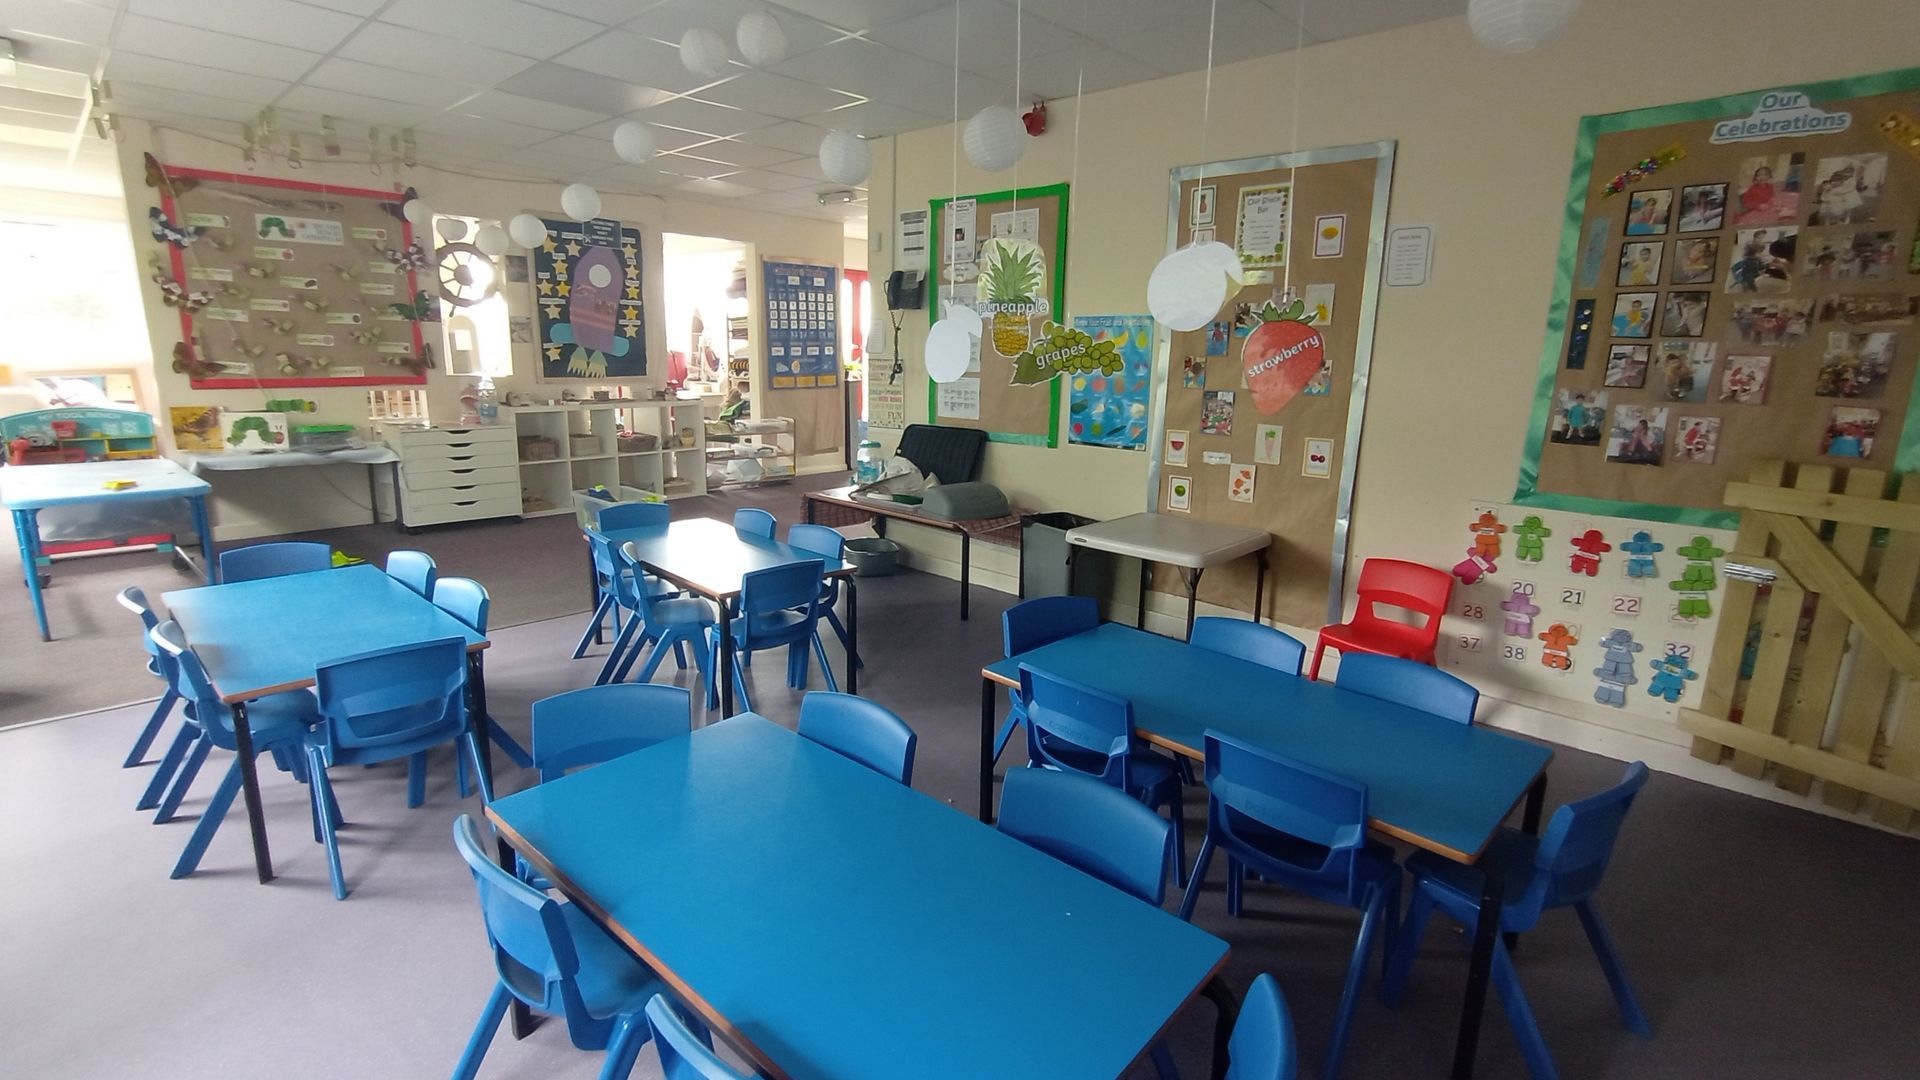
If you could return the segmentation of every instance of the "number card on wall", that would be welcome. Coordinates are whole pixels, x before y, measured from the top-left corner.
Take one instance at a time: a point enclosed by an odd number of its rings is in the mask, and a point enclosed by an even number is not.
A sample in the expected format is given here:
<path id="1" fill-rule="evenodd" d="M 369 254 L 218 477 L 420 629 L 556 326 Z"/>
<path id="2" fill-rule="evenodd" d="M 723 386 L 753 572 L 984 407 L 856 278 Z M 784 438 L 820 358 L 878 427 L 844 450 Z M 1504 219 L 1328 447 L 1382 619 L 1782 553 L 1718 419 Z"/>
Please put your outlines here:
<path id="1" fill-rule="evenodd" d="M 763 264 L 770 388 L 777 389 L 837 387 L 840 378 L 838 300 L 838 269 L 833 266 L 767 260 Z"/>

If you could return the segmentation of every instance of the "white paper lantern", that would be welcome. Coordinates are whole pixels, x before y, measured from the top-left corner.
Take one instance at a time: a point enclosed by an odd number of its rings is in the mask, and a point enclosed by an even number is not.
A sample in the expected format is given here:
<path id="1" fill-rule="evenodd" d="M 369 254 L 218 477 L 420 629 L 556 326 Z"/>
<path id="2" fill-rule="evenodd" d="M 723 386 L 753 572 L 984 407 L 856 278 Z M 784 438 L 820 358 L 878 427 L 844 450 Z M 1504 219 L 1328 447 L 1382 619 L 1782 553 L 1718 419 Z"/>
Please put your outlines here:
<path id="1" fill-rule="evenodd" d="M 983 321 L 980 315 L 971 307 L 959 304 L 949 304 L 946 309 L 945 320 L 959 323 L 964 326 L 971 337 L 977 338 L 983 335 Z"/>
<path id="2" fill-rule="evenodd" d="M 491 258 L 497 258 L 504 254 L 509 245 L 509 234 L 498 225 L 489 224 L 481 227 L 476 231 L 473 242 L 485 254 Z"/>
<path id="3" fill-rule="evenodd" d="M 1477 39 L 1490 48 L 1515 53 L 1529 51 L 1561 31 L 1579 5 L 1579 0 L 1470 0 L 1467 15 L 1470 27 Z"/>
<path id="4" fill-rule="evenodd" d="M 1235 285 L 1245 285 L 1246 272 L 1238 254 L 1228 245 L 1215 241 L 1190 246 L 1193 254 L 1189 257 L 1216 268 L 1226 275 L 1230 282 Z"/>
<path id="5" fill-rule="evenodd" d="M 629 120 L 615 129 L 612 140 L 616 153 L 622 160 L 632 164 L 641 164 L 653 155 L 657 147 L 655 136 L 649 127 L 643 123 Z"/>
<path id="6" fill-rule="evenodd" d="M 717 77 L 725 73 L 729 60 L 727 42 L 717 31 L 703 27 L 695 27 L 686 31 L 679 44 L 683 65 L 692 73 L 707 77 Z"/>
<path id="7" fill-rule="evenodd" d="M 848 185 L 857 185 L 864 182 L 870 174 L 872 165 L 871 146 L 863 139 L 850 131 L 832 130 L 823 138 L 819 152 L 819 162 L 822 172 L 833 182 Z"/>
<path id="8" fill-rule="evenodd" d="M 531 249 L 543 246 L 548 235 L 544 222 L 534 214 L 522 213 L 513 217 L 508 224 L 508 232 L 515 243 L 524 248 Z"/>
<path id="9" fill-rule="evenodd" d="M 925 353 L 925 364 L 928 376 L 937 383 L 950 383 L 966 375 L 971 360 L 974 339 L 964 323 L 948 318 L 936 322 L 929 332 Z"/>
<path id="10" fill-rule="evenodd" d="M 1153 270 L 1148 283 L 1148 308 L 1155 319 L 1174 331 L 1191 331 L 1200 329 L 1212 321 L 1237 288 L 1217 254 L 1201 250 L 1213 244 L 1179 249 L 1164 258 Z"/>
<path id="11" fill-rule="evenodd" d="M 743 57 L 757 67 L 768 67 L 785 58 L 788 42 L 783 28 L 775 17 L 765 11 L 755 11 L 742 17 L 736 29 L 736 43 Z"/>
<path id="12" fill-rule="evenodd" d="M 977 167 L 989 171 L 1000 171 L 1008 169 L 1018 162 L 1023 153 L 1026 136 L 1024 124 L 1018 113 L 1008 106 L 996 105 L 984 108 L 968 121 L 963 136 L 963 144 L 968 160 Z"/>
<path id="13" fill-rule="evenodd" d="M 598 217 L 601 211 L 601 197 L 592 187 L 579 183 L 567 185 L 562 191 L 560 201 L 563 212 L 574 220 L 584 222 Z"/>
<path id="14" fill-rule="evenodd" d="M 402 211 L 404 218 L 417 229 L 427 229 L 431 225 L 435 212 L 432 207 L 419 197 L 407 201 L 404 205 Z"/>
<path id="15" fill-rule="evenodd" d="M 441 218 L 436 225 L 438 233 L 445 242 L 456 243 L 466 238 L 469 228 L 467 222 L 458 218 Z"/>

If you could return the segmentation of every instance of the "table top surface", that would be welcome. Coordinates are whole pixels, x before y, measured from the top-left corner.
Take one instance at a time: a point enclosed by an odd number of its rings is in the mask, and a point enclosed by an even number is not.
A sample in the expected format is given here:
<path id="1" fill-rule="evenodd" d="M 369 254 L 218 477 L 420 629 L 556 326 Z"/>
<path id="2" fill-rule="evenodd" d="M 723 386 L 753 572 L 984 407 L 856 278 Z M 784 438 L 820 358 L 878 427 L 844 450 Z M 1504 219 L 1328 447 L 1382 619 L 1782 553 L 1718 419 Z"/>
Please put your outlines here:
<path id="1" fill-rule="evenodd" d="M 1470 726 L 1121 625 L 1109 624 L 988 665 L 982 675 L 1016 686 L 1022 662 L 1131 700 L 1136 728 L 1153 742 L 1197 758 L 1203 754 L 1205 732 L 1213 729 L 1368 785 L 1373 828 L 1458 861 L 1474 861 L 1553 755 L 1551 749 L 1477 724 Z"/>
<path id="2" fill-rule="evenodd" d="M 168 592 L 162 597 L 225 702 L 243 701 L 270 693 L 313 686 L 315 667 L 322 662 L 385 648 L 458 636 L 467 639 L 469 651 L 487 646 L 486 639 L 369 563 L 346 567 Z"/>
<path id="3" fill-rule="evenodd" d="M 740 594 L 746 573 L 799 561 L 819 558 L 824 564 L 823 577 L 843 577 L 853 575 L 853 567 L 842 559 L 806 552 L 779 541 L 739 535 L 730 523 L 707 518 L 689 518 L 661 526 L 608 530 L 603 533 L 618 547 L 633 541 L 640 563 L 651 573 L 714 600 L 731 598 Z"/>
<path id="4" fill-rule="evenodd" d="M 1265 531 L 1198 520 L 1189 516 L 1143 512 L 1070 530 L 1066 534 L 1066 543 L 1159 563 L 1194 568 L 1222 564 L 1266 548 L 1274 538 Z"/>
<path id="5" fill-rule="evenodd" d="M 0 467 L 0 503 L 12 509 L 37 509 L 60 505 L 120 501 L 141 501 L 202 496 L 210 492 L 210 485 L 177 464 L 164 458 L 30 465 Z M 102 486 L 112 480 L 133 480 L 137 486 L 120 490 L 109 490 Z"/>
<path id="6" fill-rule="evenodd" d="M 399 455 L 387 446 L 377 445 L 360 448 L 323 452 L 292 450 L 256 453 L 210 452 L 179 452 L 174 456 L 193 471 L 247 471 L 270 468 L 301 467 L 353 464 L 362 465 L 391 463 L 400 460 Z"/>
<path id="7" fill-rule="evenodd" d="M 1022 1074 L 1060 1078 L 1118 1077 L 1226 958 L 1226 942 L 749 712 L 676 739 L 495 801 L 487 812 L 515 846 L 650 964 L 767 1074 L 799 1078 L 978 1078 L 1018 1061 Z"/>

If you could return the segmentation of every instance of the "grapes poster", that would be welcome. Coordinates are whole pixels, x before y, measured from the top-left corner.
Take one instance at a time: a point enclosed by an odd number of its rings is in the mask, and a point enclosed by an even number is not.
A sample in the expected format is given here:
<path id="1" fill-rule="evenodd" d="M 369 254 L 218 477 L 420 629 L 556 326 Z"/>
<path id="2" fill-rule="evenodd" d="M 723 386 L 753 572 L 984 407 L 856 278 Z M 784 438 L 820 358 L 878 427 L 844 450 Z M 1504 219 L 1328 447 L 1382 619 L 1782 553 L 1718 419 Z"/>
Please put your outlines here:
<path id="1" fill-rule="evenodd" d="M 1074 444 L 1142 451 L 1147 447 L 1148 408 L 1152 369 L 1153 318 L 1143 315 L 1084 315 L 1074 318 L 1074 329 L 1088 336 L 1095 346 L 1112 342 L 1111 359 L 1104 369 L 1073 372 L 1066 377 L 1070 380 L 1069 439 Z"/>

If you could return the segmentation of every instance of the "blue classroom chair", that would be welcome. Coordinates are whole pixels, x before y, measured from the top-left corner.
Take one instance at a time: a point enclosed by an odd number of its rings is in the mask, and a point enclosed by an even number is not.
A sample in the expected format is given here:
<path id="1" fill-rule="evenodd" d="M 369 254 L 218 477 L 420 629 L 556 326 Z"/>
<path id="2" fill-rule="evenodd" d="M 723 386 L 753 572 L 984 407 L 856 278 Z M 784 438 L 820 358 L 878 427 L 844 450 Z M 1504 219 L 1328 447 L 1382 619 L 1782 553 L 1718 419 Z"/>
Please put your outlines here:
<path id="1" fill-rule="evenodd" d="M 438 576 L 437 567 L 433 559 L 424 552 L 413 550 L 397 550 L 389 553 L 384 571 L 391 577 L 425 599 L 433 599 L 435 586 Z"/>
<path id="2" fill-rule="evenodd" d="M 480 765 L 479 749 L 468 724 L 464 699 L 466 676 L 466 641 L 460 636 L 378 650 L 321 663 L 315 670 L 320 717 L 305 740 L 307 768 L 317 807 L 337 806 L 327 771 L 333 765 L 370 764 L 408 758 L 435 745 L 456 742 L 470 754 L 484 800 L 493 800 L 491 785 Z M 316 814 L 328 856 L 330 878 L 336 900 L 347 898 L 334 814 Z M 408 806 L 419 806 L 424 800 L 424 773 L 409 771 Z"/>
<path id="3" fill-rule="evenodd" d="M 1195 618 L 1189 641 L 1192 646 L 1241 659 L 1298 676 L 1306 650 L 1303 643 L 1282 631 L 1249 619 L 1237 619 L 1213 616 Z"/>
<path id="4" fill-rule="evenodd" d="M 603 530 L 624 529 L 668 525 L 671 520 L 671 509 L 666 503 L 636 502 L 610 504 L 602 507 L 596 519 L 599 528 L 582 529 L 589 543 L 595 574 L 595 608 L 588 625 L 572 655 L 573 660 L 581 658 L 589 644 L 599 640 L 604 621 L 611 615 L 615 634 L 622 628 L 624 615 L 630 608 L 620 604 L 615 584 L 625 568 Z M 647 577 L 650 593 L 665 591 L 665 586 Z"/>
<path id="5" fill-rule="evenodd" d="M 1291 1017 L 1276 980 L 1271 974 L 1262 973 L 1252 983 L 1242 1004 L 1229 1040 L 1229 1062 L 1224 1080 L 1294 1080 L 1297 1069 L 1297 1051 Z"/>
<path id="6" fill-rule="evenodd" d="M 894 713 L 875 702 L 849 694 L 826 692 L 808 692 L 803 698 L 799 712 L 797 730 L 799 735 L 855 761 L 904 785 L 910 786 L 917 740 L 915 732 Z"/>
<path id="7" fill-rule="evenodd" d="M 747 537 L 773 539 L 777 528 L 777 522 L 774 516 L 766 510 L 755 508 L 743 508 L 736 511 L 733 517 L 733 524 L 737 534 Z"/>
<path id="8" fill-rule="evenodd" d="M 661 1063 L 664 1080 L 756 1080 L 757 1074 L 736 1071 L 716 1055 L 708 1044 L 711 1040 L 685 1022 L 664 996 L 656 995 L 646 1004 L 645 1013 Z"/>
<path id="9" fill-rule="evenodd" d="M 643 1014 L 647 1003 L 665 988 L 659 978 L 573 904 L 563 904 L 499 868 L 488 855 L 472 817 L 462 813 L 453 824 L 455 847 L 468 865 L 476 887 L 497 974 L 493 990 L 453 1072 L 454 1080 L 473 1080 L 511 1002 L 516 999 L 544 1013 L 563 1018 L 571 1041 L 579 1049 L 607 1051 L 599 1080 L 625 1080 L 650 1033 Z"/>
<path id="10" fill-rule="evenodd" d="M 596 684 L 623 683 L 644 648 L 648 658 L 639 675 L 638 682 L 649 683 L 670 648 L 682 670 L 686 667 L 685 651 L 690 645 L 702 680 L 710 683 L 714 676 L 709 650 L 709 632 L 717 623 L 716 609 L 708 599 L 691 596 L 637 596 L 635 582 L 643 580 L 634 545 L 630 542 L 620 549 L 618 557 L 633 573 L 615 586 L 623 592 L 621 603 L 635 609 L 620 632 L 596 680 Z"/>
<path id="11" fill-rule="evenodd" d="M 1606 791 L 1559 807 L 1539 840 L 1514 829 L 1503 829 L 1484 854 L 1479 866 L 1491 866 L 1504 875 L 1504 891 L 1490 974 L 1533 1078 L 1555 1077 L 1555 1066 L 1522 988 L 1503 935 L 1530 931 L 1546 910 L 1573 907 L 1597 956 L 1627 1028 L 1644 1039 L 1653 1036 L 1650 1023 L 1637 999 L 1610 936 L 1591 900 L 1602 880 L 1626 816 L 1649 774 L 1645 764 L 1637 761 L 1629 764 L 1621 781 Z M 1383 984 L 1382 997 L 1389 1004 L 1398 1004 L 1430 916 L 1436 907 L 1470 929 L 1478 923 L 1480 899 L 1480 871 L 1419 851 L 1406 861 L 1416 883 L 1398 948 Z"/>
<path id="12" fill-rule="evenodd" d="M 845 537 L 835 529 L 823 525 L 797 524 L 789 527 L 787 541 L 789 545 L 804 552 L 838 560 L 844 559 Z M 851 651 L 852 645 L 847 631 L 836 612 L 841 589 L 841 578 L 823 579 L 820 601 L 820 617 L 829 624 L 844 648 L 849 650 L 852 662 L 856 668 L 863 668 L 864 664 L 857 654 Z"/>
<path id="13" fill-rule="evenodd" d="M 218 556 L 219 580 L 222 584 L 331 569 L 333 552 L 329 545 L 315 542 L 278 542 L 251 545 L 220 552 Z"/>
<path id="14" fill-rule="evenodd" d="M 1021 696 L 1025 704 L 1030 766 L 1084 773 L 1118 789 L 1155 811 L 1167 806 L 1174 837 L 1176 881 L 1185 885 L 1182 782 L 1175 763 L 1140 744 L 1133 726 L 1131 702 L 1092 687 L 1021 664 L 1020 669 Z"/>
<path id="15" fill-rule="evenodd" d="M 611 684 L 577 689 L 534 701 L 532 708 L 534 766 L 542 783 L 552 781 L 572 770 L 599 763 L 691 732 L 691 692 L 679 686 L 647 684 Z"/>
<path id="16" fill-rule="evenodd" d="M 142 642 L 148 655 L 147 670 L 161 680 L 164 686 L 163 693 L 149 719 L 142 728 L 122 764 L 123 769 L 140 764 L 181 697 L 175 687 L 172 655 L 158 646 L 149 635 L 159 622 L 141 589 L 129 585 L 118 594 L 117 603 L 138 616 L 142 624 Z M 149 809 L 153 804 L 143 799 L 136 809 Z M 166 774 L 171 774 L 175 761 L 168 764 Z"/>
<path id="17" fill-rule="evenodd" d="M 817 653 L 828 690 L 837 692 L 837 685 L 816 632 L 823 561 L 814 559 L 772 566 L 745 574 L 739 599 L 739 612 L 729 624 L 733 639 L 731 657 L 734 680 L 744 709 L 752 709 L 742 661 L 743 654 L 783 646 L 788 648 L 788 685 L 803 691 L 808 681 L 807 650 L 809 643 Z M 708 708 L 718 708 L 718 670 L 708 682 Z M 718 657 L 719 639 L 717 626 L 713 636 L 714 656 Z"/>
<path id="18" fill-rule="evenodd" d="M 1400 875 L 1390 848 L 1367 840 L 1367 787 L 1216 732 L 1205 733 L 1205 780 L 1209 793 L 1206 835 L 1178 914 L 1190 920 L 1210 859 L 1217 848 L 1228 855 L 1226 890 L 1229 915 L 1240 915 L 1243 880 L 1248 872 L 1320 900 L 1360 910 L 1363 915 L 1322 1070 L 1328 1080 L 1338 1073 L 1375 933 L 1384 937 L 1383 969 L 1394 948 Z"/>
<path id="19" fill-rule="evenodd" d="M 1453 675 L 1413 660 L 1375 654 L 1354 653 L 1342 655 L 1334 684 L 1340 688 L 1409 707 L 1464 724 L 1472 724 L 1480 694 L 1476 688 Z"/>
<path id="20" fill-rule="evenodd" d="M 1097 627 L 1100 621 L 1097 601 L 1091 597 L 1069 596 L 1051 596 L 1025 600 L 1003 612 L 1003 655 L 1009 657 Z M 1025 707 L 1019 689 L 1010 689 L 1008 714 L 997 735 L 994 747 L 994 760 L 998 760 L 1015 729 L 1025 721 Z"/>
<path id="21" fill-rule="evenodd" d="M 168 818 L 195 777 L 210 748 L 237 751 L 232 710 L 220 700 L 196 655 L 189 649 L 178 625 L 171 620 L 160 623 L 149 633 L 149 639 L 171 659 L 177 693 L 188 702 L 192 722 L 184 726 L 180 738 L 193 741 L 193 752 L 187 757 L 161 810 Z M 272 752 L 277 759 L 288 762 L 318 714 L 312 694 L 302 690 L 271 695 L 246 703 L 254 753 Z M 237 754 L 202 814 L 170 876 L 176 880 L 194 872 L 242 785 L 242 768 Z"/>
<path id="22" fill-rule="evenodd" d="M 436 606 L 469 628 L 483 636 L 487 634 L 490 615 L 490 595 L 482 585 L 473 579 L 456 577 L 437 580 L 431 599 Z M 488 736 L 518 767 L 527 768 L 533 766 L 533 759 L 526 749 L 489 714 L 483 718 Z M 456 753 L 455 758 L 460 795 L 464 798 L 470 794 L 465 758 Z M 425 768 L 424 752 L 411 760 L 420 763 L 409 768 Z"/>

